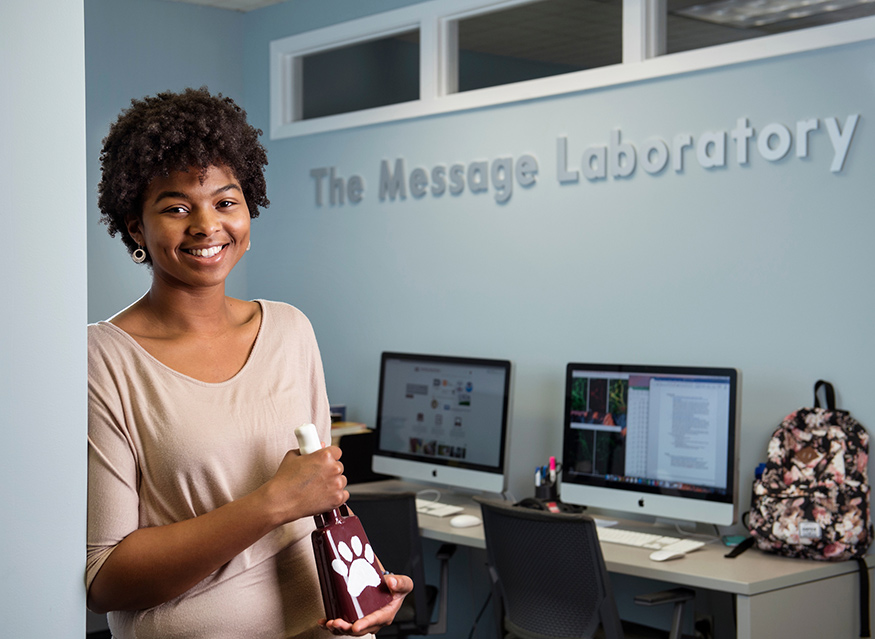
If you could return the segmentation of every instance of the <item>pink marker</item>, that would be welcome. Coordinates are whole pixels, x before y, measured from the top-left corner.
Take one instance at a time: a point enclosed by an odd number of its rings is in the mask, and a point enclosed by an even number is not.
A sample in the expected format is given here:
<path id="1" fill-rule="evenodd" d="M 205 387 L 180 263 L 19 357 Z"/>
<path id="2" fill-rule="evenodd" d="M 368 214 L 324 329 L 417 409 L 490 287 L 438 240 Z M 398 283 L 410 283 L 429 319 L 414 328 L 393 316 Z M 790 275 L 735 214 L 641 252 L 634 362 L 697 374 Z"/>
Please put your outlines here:
<path id="1" fill-rule="evenodd" d="M 554 456 L 549 457 L 549 473 L 551 484 L 555 484 L 556 478 L 556 460 Z"/>

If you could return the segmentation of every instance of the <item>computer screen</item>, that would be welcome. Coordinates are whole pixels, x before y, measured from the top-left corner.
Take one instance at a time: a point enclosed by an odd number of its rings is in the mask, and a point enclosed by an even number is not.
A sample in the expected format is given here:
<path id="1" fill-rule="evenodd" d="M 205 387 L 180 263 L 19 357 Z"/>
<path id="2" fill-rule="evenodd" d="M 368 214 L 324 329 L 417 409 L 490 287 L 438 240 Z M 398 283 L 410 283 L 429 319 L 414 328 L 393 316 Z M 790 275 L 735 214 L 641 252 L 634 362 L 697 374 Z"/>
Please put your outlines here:
<path id="1" fill-rule="evenodd" d="M 720 368 L 571 363 L 567 365 L 560 497 L 568 503 L 671 519 L 726 525 L 736 522 L 738 493 L 738 422 L 740 415 L 740 375 L 735 368 Z"/>
<path id="2" fill-rule="evenodd" d="M 375 426 L 377 442 L 372 464 L 373 471 L 406 479 L 426 481 L 481 492 L 502 493 L 506 484 L 506 456 L 508 448 L 511 381 L 511 363 L 506 360 L 390 352 L 384 352 L 381 357 L 377 416 Z"/>

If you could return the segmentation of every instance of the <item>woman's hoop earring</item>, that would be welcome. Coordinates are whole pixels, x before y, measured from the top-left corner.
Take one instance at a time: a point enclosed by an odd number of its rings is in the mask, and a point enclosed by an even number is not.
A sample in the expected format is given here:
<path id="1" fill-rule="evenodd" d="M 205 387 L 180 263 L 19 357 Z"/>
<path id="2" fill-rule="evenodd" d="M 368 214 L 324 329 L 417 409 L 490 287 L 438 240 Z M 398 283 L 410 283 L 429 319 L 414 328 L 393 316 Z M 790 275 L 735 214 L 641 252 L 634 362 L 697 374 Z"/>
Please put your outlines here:
<path id="1" fill-rule="evenodd" d="M 134 250 L 131 257 L 134 262 L 139 264 L 145 261 L 147 256 L 145 250 L 139 245 L 138 248 Z"/>

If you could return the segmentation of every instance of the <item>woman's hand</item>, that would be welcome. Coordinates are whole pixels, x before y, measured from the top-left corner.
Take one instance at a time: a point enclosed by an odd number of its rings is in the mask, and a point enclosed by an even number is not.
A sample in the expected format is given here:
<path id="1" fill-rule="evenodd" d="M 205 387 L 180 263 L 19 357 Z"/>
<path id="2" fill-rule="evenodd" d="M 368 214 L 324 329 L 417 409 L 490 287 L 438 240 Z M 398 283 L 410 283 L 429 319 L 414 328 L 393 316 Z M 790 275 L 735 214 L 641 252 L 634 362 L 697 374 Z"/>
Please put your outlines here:
<path id="1" fill-rule="evenodd" d="M 343 465 L 339 460 L 341 456 L 341 449 L 335 446 L 329 446 L 310 454 L 300 455 L 297 450 L 288 451 L 274 476 L 260 488 L 266 497 L 268 510 L 274 515 L 277 525 L 309 516 L 326 512 L 345 503 L 350 496 L 345 489 L 347 481 L 343 473 Z"/>
<path id="2" fill-rule="evenodd" d="M 384 607 L 358 620 L 351 624 L 343 619 L 320 620 L 320 625 L 337 635 L 360 636 L 371 633 L 375 633 L 381 628 L 392 622 L 406 595 L 413 590 L 413 582 L 408 576 L 388 574 L 385 578 L 385 582 L 393 596 L 392 601 Z"/>

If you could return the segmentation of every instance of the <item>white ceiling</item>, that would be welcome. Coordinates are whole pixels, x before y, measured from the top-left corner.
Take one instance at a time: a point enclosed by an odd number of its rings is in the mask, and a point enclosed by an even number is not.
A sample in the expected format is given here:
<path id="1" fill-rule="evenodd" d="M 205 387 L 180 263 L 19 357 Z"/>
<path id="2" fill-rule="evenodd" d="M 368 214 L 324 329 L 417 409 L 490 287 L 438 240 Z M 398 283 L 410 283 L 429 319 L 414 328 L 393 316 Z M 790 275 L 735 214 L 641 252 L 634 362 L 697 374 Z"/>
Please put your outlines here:
<path id="1" fill-rule="evenodd" d="M 460 43 L 466 50 L 587 68 L 620 62 L 622 0 L 551 0 L 517 6 L 499 13 L 466 19 L 460 30 Z M 839 10 L 752 28 L 739 29 L 681 15 L 676 13 L 693 5 L 710 4 L 716 0 L 667 0 L 667 53 L 690 50 L 760 36 L 816 26 L 875 14 L 875 0 L 856 0 L 860 4 Z M 245 12 L 284 2 L 289 0 L 169 0 Z M 758 4 L 784 4 L 784 0 L 758 0 Z M 800 0 L 806 5 L 816 0 Z"/>

